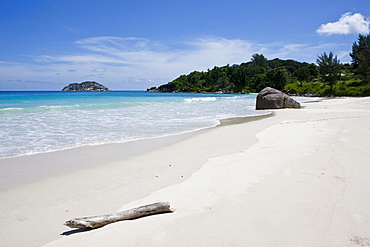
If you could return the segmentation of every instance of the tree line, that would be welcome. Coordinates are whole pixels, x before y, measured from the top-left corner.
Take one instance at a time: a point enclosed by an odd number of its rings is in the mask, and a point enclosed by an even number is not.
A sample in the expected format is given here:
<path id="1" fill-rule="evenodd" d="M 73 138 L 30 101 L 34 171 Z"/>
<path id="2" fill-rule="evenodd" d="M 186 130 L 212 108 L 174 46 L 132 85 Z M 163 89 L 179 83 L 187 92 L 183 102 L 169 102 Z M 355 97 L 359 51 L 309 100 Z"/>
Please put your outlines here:
<path id="1" fill-rule="evenodd" d="M 286 91 L 291 94 L 304 95 L 314 95 L 327 96 L 331 95 L 344 96 L 366 96 L 370 95 L 370 35 L 362 35 L 360 34 L 357 41 L 353 43 L 351 55 L 352 60 L 351 64 L 342 64 L 332 52 L 327 53 L 325 52 L 317 57 L 316 64 L 312 63 L 300 62 L 292 60 L 282 60 L 278 58 L 269 60 L 262 54 L 254 54 L 249 62 L 243 63 L 239 65 L 228 65 L 221 67 L 215 67 L 204 72 L 194 71 L 187 75 L 182 75 L 170 82 L 157 88 L 156 91 L 167 92 L 211 92 L 234 93 L 249 93 L 258 92 L 267 86 Z"/>

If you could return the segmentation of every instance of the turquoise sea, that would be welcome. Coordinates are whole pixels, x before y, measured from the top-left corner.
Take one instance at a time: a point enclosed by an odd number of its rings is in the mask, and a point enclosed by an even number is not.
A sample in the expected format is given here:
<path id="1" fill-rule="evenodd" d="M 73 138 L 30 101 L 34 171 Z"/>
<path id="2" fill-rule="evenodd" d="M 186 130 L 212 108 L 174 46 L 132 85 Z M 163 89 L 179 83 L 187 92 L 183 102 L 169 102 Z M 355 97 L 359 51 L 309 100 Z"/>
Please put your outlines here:
<path id="1" fill-rule="evenodd" d="M 0 158 L 19 156 L 58 150 L 86 145 L 97 145 L 109 143 L 118 143 L 141 139 L 170 135 L 194 131 L 218 125 L 221 119 L 266 114 L 266 112 L 254 111 L 256 95 L 195 94 L 187 93 L 155 93 L 132 91 L 82 92 L 34 91 L 21 92 L 0 92 Z"/>

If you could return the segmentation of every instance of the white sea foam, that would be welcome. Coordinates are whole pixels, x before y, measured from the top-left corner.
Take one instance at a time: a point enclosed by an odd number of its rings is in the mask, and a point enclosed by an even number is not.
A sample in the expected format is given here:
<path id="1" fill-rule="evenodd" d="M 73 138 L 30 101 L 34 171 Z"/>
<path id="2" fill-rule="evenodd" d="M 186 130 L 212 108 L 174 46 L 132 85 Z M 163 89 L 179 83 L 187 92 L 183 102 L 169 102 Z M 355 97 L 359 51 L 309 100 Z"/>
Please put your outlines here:
<path id="1" fill-rule="evenodd" d="M 0 111 L 8 111 L 17 110 L 21 110 L 24 108 L 2 108 L 4 109 L 0 109 Z"/>
<path id="2" fill-rule="evenodd" d="M 57 109 L 68 108 L 72 108 L 80 106 L 78 105 L 43 105 L 38 107 L 42 108 Z"/>
<path id="3" fill-rule="evenodd" d="M 196 95 L 168 94 L 164 95 L 158 94 L 146 94 L 137 96 L 133 94 L 125 94 L 101 99 L 87 98 L 80 99 L 76 96 L 61 103 L 53 98 L 45 102 L 43 100 L 38 106 L 35 102 L 31 108 L 25 108 L 21 111 L 1 114 L 0 121 L 0 157 L 17 156 L 63 149 L 86 145 L 98 145 L 108 143 L 116 143 L 154 137 L 178 134 L 215 126 L 219 123 L 220 119 L 256 115 L 262 113 L 254 111 L 255 101 L 255 96 L 251 95 L 240 96 L 224 95 Z M 66 94 L 70 96 L 76 94 Z"/>
<path id="4" fill-rule="evenodd" d="M 196 98 L 184 99 L 184 101 L 188 102 L 192 102 L 207 101 L 215 101 L 217 100 L 216 97 L 205 97 L 201 98 Z"/>

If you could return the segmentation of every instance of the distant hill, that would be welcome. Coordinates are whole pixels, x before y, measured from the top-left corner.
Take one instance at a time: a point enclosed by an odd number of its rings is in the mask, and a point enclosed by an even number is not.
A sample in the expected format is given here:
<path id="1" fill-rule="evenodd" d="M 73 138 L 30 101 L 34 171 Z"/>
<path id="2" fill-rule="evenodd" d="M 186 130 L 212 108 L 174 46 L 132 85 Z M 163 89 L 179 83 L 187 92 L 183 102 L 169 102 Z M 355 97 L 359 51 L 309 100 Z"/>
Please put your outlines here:
<path id="1" fill-rule="evenodd" d="M 103 85 L 93 81 L 85 81 L 87 82 L 77 83 L 72 83 L 62 89 L 62 91 L 110 91 L 110 89 L 104 86 Z"/>
<path id="2" fill-rule="evenodd" d="M 223 93 L 249 93 L 258 92 L 264 88 L 269 86 L 283 91 L 285 85 L 296 81 L 300 70 L 304 70 L 306 77 L 302 79 L 309 82 L 318 76 L 317 65 L 291 60 L 282 60 L 277 58 L 272 60 L 268 60 L 261 54 L 254 54 L 250 62 L 240 64 L 228 65 L 221 67 L 215 67 L 204 72 L 194 71 L 187 75 L 182 75 L 169 83 L 156 87 L 152 87 L 146 90 L 152 92 L 200 92 Z"/>

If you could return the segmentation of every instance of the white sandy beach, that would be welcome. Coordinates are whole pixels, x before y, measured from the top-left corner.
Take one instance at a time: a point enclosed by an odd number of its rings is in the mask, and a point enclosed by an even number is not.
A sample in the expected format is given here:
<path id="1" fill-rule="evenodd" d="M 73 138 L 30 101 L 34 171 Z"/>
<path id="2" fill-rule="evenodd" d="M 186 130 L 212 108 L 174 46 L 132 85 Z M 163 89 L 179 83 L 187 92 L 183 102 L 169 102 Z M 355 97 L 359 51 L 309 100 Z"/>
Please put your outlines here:
<path id="1" fill-rule="evenodd" d="M 119 144 L 80 148 L 50 153 L 0 160 L 0 246 L 45 246 L 49 247 L 68 246 L 226 246 L 370 246 L 370 97 L 334 99 L 304 104 L 302 109 L 274 110 L 272 116 L 247 121 L 233 120 L 239 124 L 228 124 L 191 134 Z M 174 212 L 114 223 L 92 231 L 76 231 L 63 225 L 64 221 L 77 217 L 106 214 L 158 201 L 169 201 Z M 33 168 L 24 170 L 25 166 Z"/>

